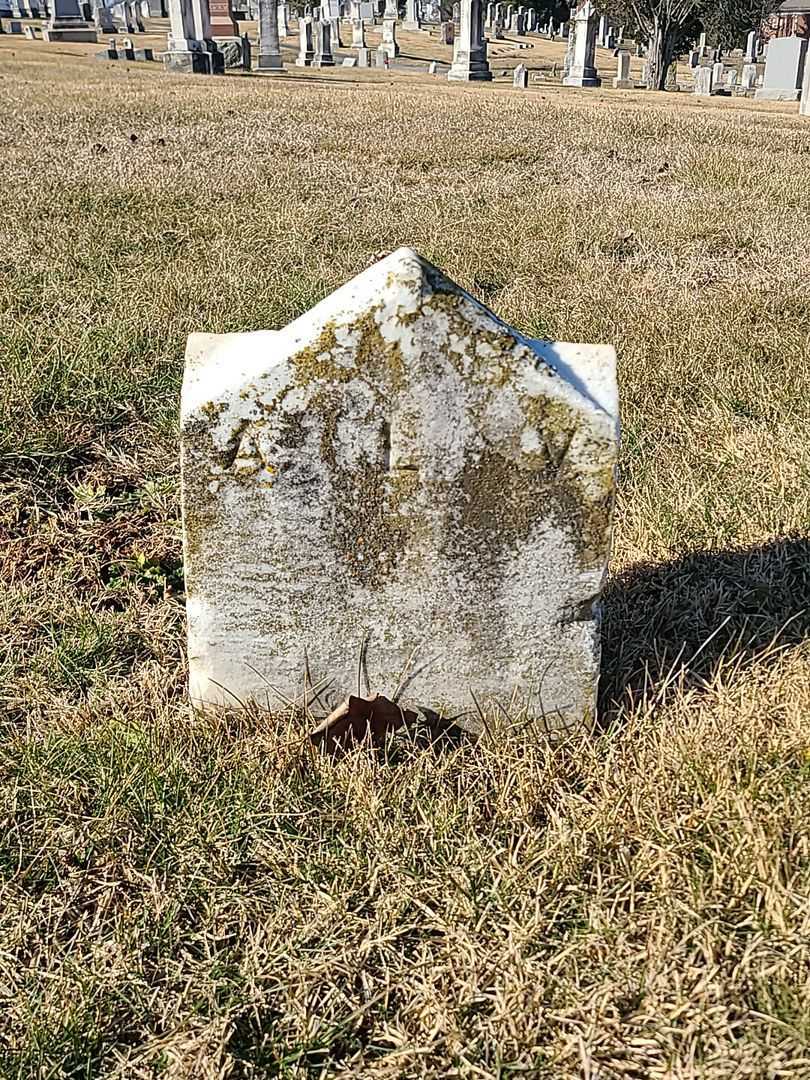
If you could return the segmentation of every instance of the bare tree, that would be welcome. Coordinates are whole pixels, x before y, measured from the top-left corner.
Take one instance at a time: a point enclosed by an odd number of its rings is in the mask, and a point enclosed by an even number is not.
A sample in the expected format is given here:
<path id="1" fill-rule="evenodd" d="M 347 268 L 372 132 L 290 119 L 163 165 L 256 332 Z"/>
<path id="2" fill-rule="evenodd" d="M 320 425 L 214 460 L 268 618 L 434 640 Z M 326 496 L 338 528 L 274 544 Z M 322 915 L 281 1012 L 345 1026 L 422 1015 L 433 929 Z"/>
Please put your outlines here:
<path id="1" fill-rule="evenodd" d="M 728 47 L 734 43 L 742 44 L 748 31 L 758 28 L 765 17 L 779 5 L 780 0 L 602 0 L 601 8 L 620 22 L 635 23 L 639 34 L 648 44 L 647 88 L 657 90 L 664 90 L 668 68 L 679 50 L 702 28 L 708 32 L 713 42 L 719 46 Z"/>

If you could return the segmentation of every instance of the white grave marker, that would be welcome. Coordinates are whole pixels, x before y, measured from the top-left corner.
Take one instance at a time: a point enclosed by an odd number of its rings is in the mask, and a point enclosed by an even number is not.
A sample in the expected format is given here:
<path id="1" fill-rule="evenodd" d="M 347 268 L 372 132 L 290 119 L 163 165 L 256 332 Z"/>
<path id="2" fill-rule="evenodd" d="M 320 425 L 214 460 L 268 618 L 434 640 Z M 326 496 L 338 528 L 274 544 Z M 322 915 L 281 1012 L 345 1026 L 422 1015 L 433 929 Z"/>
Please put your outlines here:
<path id="1" fill-rule="evenodd" d="M 475 717 L 474 701 L 558 726 L 579 726 L 593 719 L 599 666 L 598 599 L 609 555 L 618 433 L 615 353 L 611 347 L 527 340 L 408 248 L 400 248 L 279 331 L 189 337 L 182 401 L 183 504 L 191 698 L 196 705 L 257 701 L 274 709 L 305 698 L 305 671 L 329 706 L 352 693 L 363 640 L 371 690 L 390 696 L 404 680 L 403 701 Z"/>

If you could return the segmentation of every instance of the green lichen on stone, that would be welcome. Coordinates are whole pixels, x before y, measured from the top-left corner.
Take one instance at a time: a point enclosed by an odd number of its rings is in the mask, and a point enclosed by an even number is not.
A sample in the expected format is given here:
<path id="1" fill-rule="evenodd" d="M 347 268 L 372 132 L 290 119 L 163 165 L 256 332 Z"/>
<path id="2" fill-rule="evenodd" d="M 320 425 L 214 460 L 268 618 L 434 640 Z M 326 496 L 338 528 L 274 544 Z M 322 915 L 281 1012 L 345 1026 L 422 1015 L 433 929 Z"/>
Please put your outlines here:
<path id="1" fill-rule="evenodd" d="M 400 347 L 398 342 L 387 342 L 381 332 L 373 311 L 369 311 L 350 325 L 351 331 L 357 334 L 357 341 L 354 347 L 356 372 L 359 377 L 370 374 L 385 380 L 394 392 L 401 390 L 405 384 L 406 371 Z"/>
<path id="2" fill-rule="evenodd" d="M 200 410 L 207 419 L 213 423 L 217 420 L 222 413 L 227 409 L 227 402 L 218 402 L 210 401 L 201 406 Z"/>
<path id="3" fill-rule="evenodd" d="M 294 370 L 296 386 L 308 387 L 316 382 L 347 383 L 357 378 L 367 381 L 372 378 L 383 381 L 395 391 L 403 387 L 405 380 L 404 364 L 399 343 L 385 341 L 372 309 L 352 321 L 339 324 L 333 320 L 325 325 L 316 342 L 291 356 L 289 362 Z M 341 344 L 336 336 L 338 328 L 350 337 L 351 344 Z M 353 358 L 350 364 L 340 363 L 340 358 L 349 355 Z"/>
<path id="4" fill-rule="evenodd" d="M 317 340 L 313 344 L 303 348 L 289 358 L 289 363 L 293 369 L 295 384 L 301 386 L 308 386 L 315 381 L 346 383 L 352 380 L 355 376 L 354 368 L 337 363 L 336 354 L 345 350 L 337 340 L 334 321 L 324 326 Z"/>

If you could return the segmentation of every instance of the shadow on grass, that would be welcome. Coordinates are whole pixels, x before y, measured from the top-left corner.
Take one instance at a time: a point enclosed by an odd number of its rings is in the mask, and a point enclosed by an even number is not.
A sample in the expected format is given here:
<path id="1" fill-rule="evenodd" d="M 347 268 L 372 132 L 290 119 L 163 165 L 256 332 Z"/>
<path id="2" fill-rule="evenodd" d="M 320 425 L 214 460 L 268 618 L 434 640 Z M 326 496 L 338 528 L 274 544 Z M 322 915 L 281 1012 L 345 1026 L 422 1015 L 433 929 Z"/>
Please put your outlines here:
<path id="1" fill-rule="evenodd" d="M 603 595 L 602 672 L 600 687 L 600 714 L 603 724 L 612 722 L 621 704 L 663 691 L 670 678 L 682 676 L 689 687 L 707 684 L 723 661 L 749 662 L 762 655 L 770 645 L 791 646 L 810 639 L 810 539 L 790 538 L 747 549 L 692 553 L 663 564 L 636 566 L 611 579 Z"/>

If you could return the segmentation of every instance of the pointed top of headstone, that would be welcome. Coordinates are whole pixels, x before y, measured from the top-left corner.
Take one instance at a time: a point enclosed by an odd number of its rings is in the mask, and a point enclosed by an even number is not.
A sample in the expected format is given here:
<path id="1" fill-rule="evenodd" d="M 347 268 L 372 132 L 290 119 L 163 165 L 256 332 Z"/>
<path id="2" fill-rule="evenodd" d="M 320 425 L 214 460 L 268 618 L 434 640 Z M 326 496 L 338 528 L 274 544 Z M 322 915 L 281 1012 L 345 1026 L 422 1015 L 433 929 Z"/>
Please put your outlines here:
<path id="1" fill-rule="evenodd" d="M 458 342 L 475 345 L 465 356 L 465 376 L 483 378 L 497 351 L 503 362 L 508 355 L 511 374 L 529 387 L 539 387 L 566 402 L 573 409 L 601 412 L 612 425 L 616 420 L 618 394 L 615 379 L 613 348 L 529 339 L 520 334 L 413 249 L 403 246 L 375 262 L 284 328 L 273 333 L 272 362 L 285 362 L 327 336 L 354 337 L 370 329 L 369 317 L 379 328 L 380 344 L 388 340 L 397 352 L 401 343 L 419 333 L 450 335 Z M 258 374 L 270 361 L 265 349 L 243 352 L 246 362 L 245 375 Z M 212 357 L 210 376 L 227 385 L 234 373 Z M 221 341 L 226 344 L 232 335 L 223 335 Z M 255 335 L 237 335 L 244 340 Z"/>

